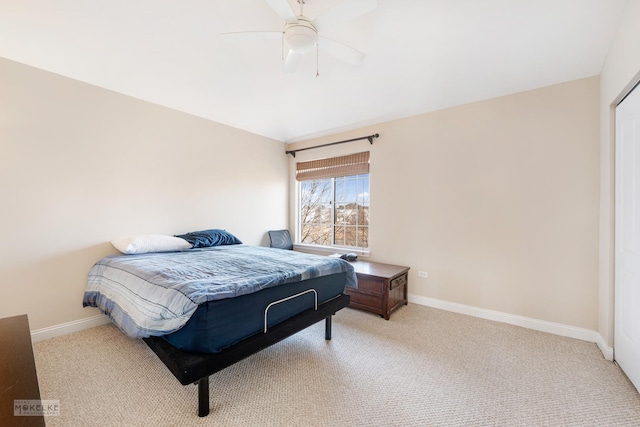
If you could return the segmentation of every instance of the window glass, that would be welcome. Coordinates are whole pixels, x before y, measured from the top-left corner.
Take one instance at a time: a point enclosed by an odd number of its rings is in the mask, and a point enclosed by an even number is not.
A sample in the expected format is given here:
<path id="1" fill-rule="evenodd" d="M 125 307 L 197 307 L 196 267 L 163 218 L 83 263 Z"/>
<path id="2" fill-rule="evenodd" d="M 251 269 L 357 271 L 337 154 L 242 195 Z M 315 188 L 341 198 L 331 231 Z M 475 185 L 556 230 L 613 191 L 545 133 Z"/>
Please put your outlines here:
<path id="1" fill-rule="evenodd" d="M 298 234 L 300 243 L 328 246 L 334 246 L 358 248 L 368 248 L 369 218 L 369 173 L 351 176 L 311 180 L 299 182 L 299 193 L 300 197 L 298 207 L 300 229 Z"/>

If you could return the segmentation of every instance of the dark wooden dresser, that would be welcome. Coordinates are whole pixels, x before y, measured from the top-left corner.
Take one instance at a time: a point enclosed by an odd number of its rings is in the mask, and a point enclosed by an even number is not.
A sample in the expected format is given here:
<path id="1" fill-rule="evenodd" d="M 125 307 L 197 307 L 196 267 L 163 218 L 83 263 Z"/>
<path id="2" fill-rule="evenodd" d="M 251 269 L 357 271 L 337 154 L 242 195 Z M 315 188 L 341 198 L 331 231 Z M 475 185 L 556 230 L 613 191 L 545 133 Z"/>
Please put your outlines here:
<path id="1" fill-rule="evenodd" d="M 43 415 L 19 416 L 14 416 L 14 401 L 19 400 L 40 400 L 40 394 L 32 345 L 30 330 L 27 315 L 16 316 L 0 319 L 0 426 L 46 426 Z"/>
<path id="2" fill-rule="evenodd" d="M 351 296 L 350 307 L 356 308 L 376 313 L 388 320 L 392 312 L 402 306 L 407 304 L 408 274 L 409 267 L 378 263 L 359 260 L 351 263 L 355 269 L 358 281 L 358 289 L 347 288 L 345 292 Z"/>

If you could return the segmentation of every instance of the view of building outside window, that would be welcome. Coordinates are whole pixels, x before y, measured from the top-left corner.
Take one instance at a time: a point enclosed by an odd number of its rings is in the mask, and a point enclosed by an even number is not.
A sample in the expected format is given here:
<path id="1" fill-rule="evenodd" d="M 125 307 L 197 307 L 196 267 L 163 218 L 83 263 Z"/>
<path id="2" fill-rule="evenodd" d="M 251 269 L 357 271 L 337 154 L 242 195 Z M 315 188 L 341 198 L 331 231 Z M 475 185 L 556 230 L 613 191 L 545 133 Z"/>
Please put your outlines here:
<path id="1" fill-rule="evenodd" d="M 299 182 L 300 243 L 327 246 L 335 246 L 359 248 L 368 248 L 369 220 L 369 173 L 351 176 L 304 181 Z"/>

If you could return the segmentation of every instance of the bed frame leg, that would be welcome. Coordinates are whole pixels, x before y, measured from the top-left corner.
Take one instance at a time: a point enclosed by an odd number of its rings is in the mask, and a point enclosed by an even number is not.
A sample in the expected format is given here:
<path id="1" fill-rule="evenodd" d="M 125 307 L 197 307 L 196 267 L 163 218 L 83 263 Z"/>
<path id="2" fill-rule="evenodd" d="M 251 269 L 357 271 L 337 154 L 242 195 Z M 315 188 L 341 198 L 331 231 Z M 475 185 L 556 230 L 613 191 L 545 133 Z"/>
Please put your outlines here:
<path id="1" fill-rule="evenodd" d="M 325 340 L 331 340 L 332 330 L 331 331 L 332 325 L 332 314 L 325 319 Z"/>
<path id="2" fill-rule="evenodd" d="M 209 376 L 201 379 L 197 382 L 198 386 L 198 417 L 204 417 L 208 415 L 210 411 L 209 402 Z"/>

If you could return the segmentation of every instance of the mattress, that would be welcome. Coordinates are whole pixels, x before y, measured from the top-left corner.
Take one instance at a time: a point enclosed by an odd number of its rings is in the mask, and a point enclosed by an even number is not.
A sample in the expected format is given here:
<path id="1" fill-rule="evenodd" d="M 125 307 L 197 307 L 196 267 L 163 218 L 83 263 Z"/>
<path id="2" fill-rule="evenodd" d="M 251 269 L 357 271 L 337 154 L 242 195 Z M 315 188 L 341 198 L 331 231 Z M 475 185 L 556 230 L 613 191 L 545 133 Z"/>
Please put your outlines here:
<path id="1" fill-rule="evenodd" d="M 216 353 L 250 336 L 264 331 L 265 309 L 273 302 L 313 289 L 317 292 L 318 305 L 342 294 L 346 284 L 346 272 L 281 285 L 238 297 L 212 301 L 199 305 L 187 323 L 180 330 L 161 337 L 174 346 L 185 351 L 201 353 Z M 315 292 L 308 292 L 301 295 L 271 306 L 268 310 L 267 321 L 267 329 L 305 310 L 315 308 Z"/>
<path id="2" fill-rule="evenodd" d="M 293 251 L 237 244 L 172 252 L 109 256 L 98 261 L 89 272 L 82 306 L 98 307 L 127 335 L 133 338 L 167 335 L 177 331 L 185 325 L 200 305 L 220 300 L 237 298 L 284 285 L 345 272 L 346 286 L 357 287 L 355 272 L 352 265 L 342 259 L 308 254 Z"/>

